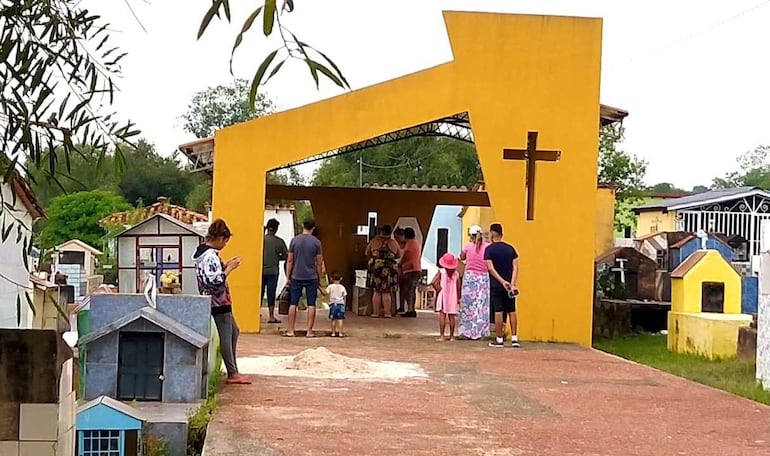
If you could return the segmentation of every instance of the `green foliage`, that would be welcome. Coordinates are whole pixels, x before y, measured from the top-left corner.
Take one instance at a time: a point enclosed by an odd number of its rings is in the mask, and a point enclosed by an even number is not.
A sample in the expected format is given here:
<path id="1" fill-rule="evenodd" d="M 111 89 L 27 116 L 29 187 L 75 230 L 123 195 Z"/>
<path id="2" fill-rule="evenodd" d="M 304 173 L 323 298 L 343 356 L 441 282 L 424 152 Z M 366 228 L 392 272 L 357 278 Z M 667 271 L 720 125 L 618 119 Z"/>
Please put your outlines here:
<path id="1" fill-rule="evenodd" d="M 142 450 L 141 454 L 144 456 L 167 456 L 170 454 L 169 443 L 163 438 L 150 433 L 143 433 L 141 447 L 142 445 Z"/>
<path id="2" fill-rule="evenodd" d="M 730 188 L 746 186 L 753 186 L 765 189 L 770 189 L 770 146 L 760 145 L 754 149 L 743 154 L 738 159 L 739 167 L 739 171 L 730 172 L 721 178 L 715 178 L 712 184 L 714 188 Z"/>
<path id="3" fill-rule="evenodd" d="M 154 145 L 143 139 L 138 139 L 136 146 L 122 148 L 122 155 L 126 160 L 125 173 L 117 175 L 107 167 L 96 167 L 95 162 L 100 158 L 97 151 L 89 147 L 81 147 L 82 154 L 73 156 L 69 163 L 56 161 L 53 178 L 46 169 L 29 166 L 30 173 L 33 178 L 32 187 L 44 206 L 48 205 L 52 198 L 69 193 L 99 189 L 114 191 L 124 196 L 127 201 L 136 204 L 143 202 L 153 204 L 162 195 L 175 202 L 183 204 L 191 191 L 201 179 L 199 175 L 193 175 L 179 165 L 176 156 L 162 157 L 155 150 Z M 115 153 L 107 153 L 101 159 L 103 164 L 111 165 L 115 158 Z M 47 150 L 46 157 L 51 153 Z"/>
<path id="4" fill-rule="evenodd" d="M 649 192 L 658 193 L 686 193 L 686 191 L 677 187 L 670 183 L 662 182 L 664 183 L 659 183 L 652 186 L 647 189 Z"/>
<path id="5" fill-rule="evenodd" d="M 319 86 L 319 77 L 324 76 L 338 86 L 344 88 L 349 88 L 349 84 L 338 67 L 327 55 L 304 42 L 282 24 L 282 13 L 291 13 L 294 9 L 294 0 L 283 0 L 280 8 L 278 8 L 278 0 L 265 0 L 262 4 L 256 7 L 245 19 L 240 31 L 236 37 L 231 51 L 230 68 L 232 74 L 232 64 L 236 51 L 242 42 L 245 35 L 262 15 L 262 31 L 265 37 L 271 36 L 277 28 L 282 44 L 266 56 L 257 68 L 249 89 L 249 101 L 252 107 L 256 105 L 258 88 L 275 76 L 289 59 L 294 59 L 305 63 L 317 87 Z M 212 0 L 211 6 L 205 14 L 201 22 L 198 33 L 198 40 L 202 37 L 215 16 L 219 18 L 223 12 L 228 23 L 232 22 L 229 0 Z"/>
<path id="6" fill-rule="evenodd" d="M 207 427 L 217 406 L 216 395 L 223 376 L 221 369 L 222 361 L 221 353 L 217 350 L 217 357 L 215 363 L 215 368 L 209 373 L 208 390 L 208 396 L 206 401 L 194 412 L 188 418 L 188 429 L 187 452 L 187 456 L 201 456 L 205 440 Z"/>
<path id="7" fill-rule="evenodd" d="M 596 289 L 598 297 L 604 297 L 614 299 L 625 299 L 626 295 L 626 291 L 616 278 L 615 272 L 613 271 L 611 266 L 607 265 L 602 265 L 597 274 L 596 279 Z"/>
<path id="8" fill-rule="evenodd" d="M 325 160 L 315 172 L 313 180 L 313 185 L 348 187 L 369 184 L 388 184 L 465 186 L 470 187 L 482 178 L 478 159 L 473 145 L 447 138 L 419 137 L 402 140 L 368 149 L 359 154 L 349 154 L 341 155 Z M 363 160 L 363 166 L 359 166 L 359 160 Z"/>
<path id="9" fill-rule="evenodd" d="M 232 85 L 218 85 L 195 93 L 188 107 L 188 111 L 182 116 L 184 130 L 193 134 L 198 138 L 205 138 L 213 135 L 215 131 L 224 127 L 273 113 L 275 109 L 274 103 L 263 93 L 257 94 L 254 109 L 249 103 L 249 86 L 248 81 L 241 79 L 235 79 Z"/>
<path id="10" fill-rule="evenodd" d="M 207 177 L 207 178 L 201 180 L 188 194 L 184 204 L 187 209 L 206 214 L 206 205 L 211 204 L 212 198 L 212 179 Z"/>
<path id="11" fill-rule="evenodd" d="M 99 265 L 96 273 L 103 276 L 102 283 L 112 285 L 117 285 L 118 272 L 117 257 L 111 252 L 102 255 L 99 260 Z"/>
<path id="12" fill-rule="evenodd" d="M 96 158 L 95 164 L 104 165 L 101 161 L 110 148 L 121 147 L 138 133 L 130 122 L 119 125 L 113 113 L 106 113 L 103 108 L 113 102 L 114 80 L 120 73 L 120 61 L 126 54 L 111 44 L 109 28 L 100 17 L 83 7 L 83 3 L 70 0 L 0 0 L 0 115 L 0 156 L 11 159 L 10 170 L 20 166 L 36 168 L 54 182 L 63 176 L 56 171 L 59 162 L 68 170 L 70 162 L 80 153 L 76 144 L 89 146 L 88 155 Z M 114 168 L 119 171 L 124 161 L 118 148 L 118 160 L 113 161 Z"/>
<path id="13" fill-rule="evenodd" d="M 622 126 L 614 124 L 602 127 L 599 142 L 599 155 L 598 178 L 599 183 L 616 185 L 618 189 L 616 196 L 618 203 L 615 207 L 615 220 L 616 230 L 622 231 L 627 225 L 625 220 L 632 220 L 635 224 L 635 219 L 630 212 L 630 208 L 637 204 L 641 199 L 645 190 L 644 181 L 647 165 L 646 161 L 638 158 L 634 155 L 619 149 L 618 144 L 622 142 L 624 132 Z"/>
<path id="14" fill-rule="evenodd" d="M 691 193 L 696 194 L 700 193 L 704 193 L 710 191 L 709 187 L 701 185 L 697 185 L 692 188 Z"/>
<path id="15" fill-rule="evenodd" d="M 57 158 L 63 153 L 61 147 L 57 147 L 54 151 L 46 150 L 43 159 L 46 163 L 50 160 L 54 160 L 54 170 L 51 174 L 50 169 L 37 167 L 32 163 L 27 166 L 33 191 L 41 204 L 46 208 L 53 197 L 68 193 L 100 189 L 116 191 L 119 177 L 113 172 L 114 158 L 111 153 L 104 154 L 90 146 L 80 146 L 80 153 L 72 155 L 68 163 Z M 101 158 L 102 166 L 94 166 Z"/>
<path id="16" fill-rule="evenodd" d="M 667 350 L 666 343 L 666 336 L 658 335 L 643 334 L 637 336 L 620 339 L 594 341 L 594 348 L 617 355 L 630 360 L 653 367 L 696 382 L 726 391 L 759 402 L 770 405 L 770 391 L 764 391 L 755 378 L 755 363 L 740 360 L 735 358 L 712 361 L 699 356 L 672 353 Z"/>
<path id="17" fill-rule="evenodd" d="M 106 190 L 94 190 L 86 192 L 80 192 L 59 196 L 53 199 L 47 209 L 47 218 L 40 233 L 40 243 L 45 248 L 51 248 L 70 239 L 79 239 L 95 247 L 100 247 L 105 234 L 104 230 L 98 223 L 101 218 L 116 212 L 130 209 L 130 205 L 126 203 L 122 196 Z"/>
<path id="18" fill-rule="evenodd" d="M 195 185 L 195 176 L 180 168 L 176 154 L 169 157 L 161 157 L 155 150 L 154 145 L 144 140 L 140 140 L 136 148 L 126 151 L 127 167 L 127 172 L 123 174 L 118 184 L 118 188 L 127 201 L 137 205 L 140 201 L 146 204 L 152 204 L 156 202 L 157 198 L 162 196 L 177 204 L 184 204 L 186 198 Z"/>

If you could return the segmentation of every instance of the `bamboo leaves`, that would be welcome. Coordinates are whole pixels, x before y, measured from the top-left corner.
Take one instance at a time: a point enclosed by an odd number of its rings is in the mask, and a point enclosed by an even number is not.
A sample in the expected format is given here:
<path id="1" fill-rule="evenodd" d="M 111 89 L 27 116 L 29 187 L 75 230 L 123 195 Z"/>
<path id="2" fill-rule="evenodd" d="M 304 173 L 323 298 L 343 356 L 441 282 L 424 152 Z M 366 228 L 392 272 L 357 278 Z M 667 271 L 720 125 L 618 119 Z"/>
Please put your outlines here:
<path id="1" fill-rule="evenodd" d="M 230 65 L 230 71 L 233 75 L 233 61 L 237 50 L 241 45 L 247 32 L 251 30 L 256 20 L 262 16 L 262 31 L 265 37 L 271 36 L 278 29 L 283 45 L 267 54 L 258 67 L 252 80 L 249 93 L 249 102 L 253 109 L 256 104 L 258 89 L 279 73 L 289 59 L 295 59 L 301 61 L 306 65 L 317 88 L 320 86 L 320 76 L 323 76 L 341 88 L 350 89 L 349 84 L 339 68 L 328 56 L 309 45 L 301 41 L 281 23 L 281 14 L 294 12 L 294 0 L 282 0 L 281 8 L 278 8 L 278 0 L 264 0 L 262 4 L 252 11 L 246 18 L 243 23 L 240 31 L 236 36 L 231 52 Z M 203 16 L 198 33 L 198 40 L 204 34 L 214 17 L 220 17 L 220 11 L 224 11 L 226 20 L 230 22 L 229 2 L 225 0 L 212 0 L 212 4 Z"/>
<path id="2" fill-rule="evenodd" d="M 105 155 L 121 144 L 129 143 L 138 133 L 131 122 L 120 122 L 112 112 L 104 112 L 114 99 L 115 80 L 121 73 L 120 63 L 125 55 L 111 42 L 108 24 L 74 0 L 0 0 L 0 157 L 3 183 L 17 183 L 11 186 L 13 199 L 19 189 L 20 176 L 25 175 L 30 179 L 37 176 L 60 186 L 61 173 L 56 173 L 57 162 L 69 166 L 72 154 L 82 155 L 80 147 L 87 146 L 96 153 L 95 166 L 100 166 Z M 26 226 L 16 211 L 17 205 L 6 199 L 0 207 L 0 216 L 5 222 L 0 237 L 6 238 L 11 235 L 8 226 L 14 226 L 17 243 L 24 242 L 25 251 L 30 251 L 33 244 L 31 227 Z M 28 254 L 23 254 L 25 264 L 29 269 Z M 34 169 L 39 173 L 27 172 Z"/>

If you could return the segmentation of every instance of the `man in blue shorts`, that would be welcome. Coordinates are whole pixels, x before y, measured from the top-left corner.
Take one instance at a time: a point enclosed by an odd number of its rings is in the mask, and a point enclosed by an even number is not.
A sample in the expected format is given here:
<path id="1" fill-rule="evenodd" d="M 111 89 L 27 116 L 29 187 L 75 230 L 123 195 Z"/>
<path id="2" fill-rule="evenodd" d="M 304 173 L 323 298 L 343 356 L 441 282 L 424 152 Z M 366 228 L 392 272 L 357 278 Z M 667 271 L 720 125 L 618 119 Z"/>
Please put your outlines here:
<path id="1" fill-rule="evenodd" d="M 323 269 L 322 248 L 320 240 L 313 235 L 315 228 L 315 222 L 311 219 L 303 221 L 303 234 L 294 237 L 290 242 L 289 250 L 286 262 L 287 272 L 287 279 L 290 289 L 290 301 L 287 337 L 294 337 L 297 309 L 304 288 L 308 308 L 307 327 L 307 337 L 313 337 L 313 330 L 316 314 L 316 303 L 318 290 Z"/>
<path id="2" fill-rule="evenodd" d="M 503 324 L 505 315 L 511 326 L 512 336 L 512 348 L 520 348 L 517 335 L 516 304 L 518 269 L 518 254 L 515 248 L 502 240 L 503 234 L 502 224 L 495 223 L 490 226 L 490 239 L 492 243 L 487 247 L 484 254 L 490 277 L 490 305 L 494 311 L 495 329 L 496 337 L 495 341 L 489 343 L 489 347 L 503 347 L 505 334 Z"/>

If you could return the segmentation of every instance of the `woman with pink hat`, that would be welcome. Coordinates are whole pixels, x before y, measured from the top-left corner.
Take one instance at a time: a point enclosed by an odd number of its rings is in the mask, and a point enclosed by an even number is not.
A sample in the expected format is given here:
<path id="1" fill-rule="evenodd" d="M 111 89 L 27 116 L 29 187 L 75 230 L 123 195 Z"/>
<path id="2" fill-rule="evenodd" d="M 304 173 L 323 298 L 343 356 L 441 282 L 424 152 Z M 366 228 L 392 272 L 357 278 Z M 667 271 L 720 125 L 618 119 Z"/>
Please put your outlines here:
<path id="1" fill-rule="evenodd" d="M 454 340 L 456 321 L 459 306 L 460 288 L 460 279 L 457 270 L 459 263 L 458 257 L 450 253 L 446 253 L 439 259 L 439 265 L 441 268 L 433 280 L 432 285 L 436 291 L 436 311 L 440 312 L 440 336 L 439 341 L 446 341 L 445 333 L 448 318 L 449 323 L 449 341 Z"/>

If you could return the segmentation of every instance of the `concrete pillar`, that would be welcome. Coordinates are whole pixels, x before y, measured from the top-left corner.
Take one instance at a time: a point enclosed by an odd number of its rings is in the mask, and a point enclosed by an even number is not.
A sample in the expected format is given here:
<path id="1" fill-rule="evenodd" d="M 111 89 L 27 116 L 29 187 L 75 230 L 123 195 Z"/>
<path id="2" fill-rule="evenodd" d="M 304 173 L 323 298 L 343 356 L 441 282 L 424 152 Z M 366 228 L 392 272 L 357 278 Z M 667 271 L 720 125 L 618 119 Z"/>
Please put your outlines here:
<path id="1" fill-rule="evenodd" d="M 770 252 L 764 251 L 761 255 L 759 279 L 759 288 L 757 340 L 756 377 L 763 385 L 766 390 L 770 390 Z"/>

